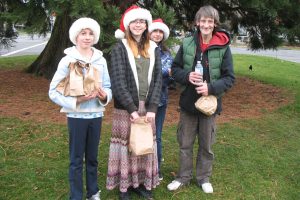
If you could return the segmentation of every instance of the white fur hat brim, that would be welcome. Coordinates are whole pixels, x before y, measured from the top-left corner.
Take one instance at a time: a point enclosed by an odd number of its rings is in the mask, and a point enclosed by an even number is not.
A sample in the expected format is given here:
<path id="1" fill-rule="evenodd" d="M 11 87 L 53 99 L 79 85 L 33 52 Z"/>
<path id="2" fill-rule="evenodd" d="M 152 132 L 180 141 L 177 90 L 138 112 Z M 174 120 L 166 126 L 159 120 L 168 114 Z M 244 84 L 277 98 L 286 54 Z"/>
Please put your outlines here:
<path id="1" fill-rule="evenodd" d="M 124 39 L 125 38 L 125 34 L 121 29 L 117 29 L 115 32 L 115 38 L 120 39 Z"/>
<path id="2" fill-rule="evenodd" d="M 71 41 L 75 46 L 76 44 L 76 39 L 79 33 L 84 29 L 91 29 L 94 35 L 94 39 L 93 44 L 94 44 L 98 43 L 100 35 L 100 26 L 97 21 L 94 20 L 94 19 L 83 17 L 84 18 L 80 18 L 74 22 L 71 26 L 69 30 L 69 37 Z"/>
<path id="3" fill-rule="evenodd" d="M 152 23 L 149 27 L 149 32 L 151 33 L 153 31 L 158 29 L 159 30 L 163 31 L 164 33 L 164 40 L 167 40 L 169 36 L 170 32 L 170 31 L 167 25 L 163 23 L 159 22 L 152 22 Z"/>
<path id="4" fill-rule="evenodd" d="M 131 22 L 137 19 L 143 19 L 147 21 L 148 27 L 151 25 L 152 21 L 152 17 L 151 13 L 147 10 L 142 8 L 136 8 L 138 9 L 133 9 L 129 11 L 129 12 L 125 14 L 123 21 L 125 29 L 127 30 L 130 23 Z"/>

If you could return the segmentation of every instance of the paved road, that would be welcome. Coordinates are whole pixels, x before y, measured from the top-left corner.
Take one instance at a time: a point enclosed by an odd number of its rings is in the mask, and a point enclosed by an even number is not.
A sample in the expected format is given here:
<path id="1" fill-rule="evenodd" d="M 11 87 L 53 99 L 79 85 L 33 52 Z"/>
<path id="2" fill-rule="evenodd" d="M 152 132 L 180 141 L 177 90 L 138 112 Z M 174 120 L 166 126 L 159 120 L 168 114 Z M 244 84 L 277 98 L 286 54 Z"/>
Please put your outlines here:
<path id="1" fill-rule="evenodd" d="M 281 49 L 275 50 L 270 50 L 256 51 L 252 51 L 246 48 L 242 47 L 231 47 L 231 50 L 233 54 L 247 54 L 263 56 L 268 56 L 273 57 L 284 60 L 300 63 L 300 50 Z"/>
<path id="2" fill-rule="evenodd" d="M 27 35 L 21 35 L 16 41 L 16 42 L 12 48 L 8 49 L 0 49 L 0 56 L 4 57 L 5 56 L 31 55 L 36 55 L 40 53 L 44 48 L 50 36 L 51 35 L 47 35 L 45 38 L 36 36 L 32 37 Z M 253 51 L 246 49 L 248 48 L 242 47 L 233 47 L 232 45 L 231 49 L 233 54 L 247 54 L 265 56 L 275 57 L 276 58 L 290 61 L 300 63 L 300 50 L 295 50 L 283 49 L 273 50 Z"/>
<path id="3" fill-rule="evenodd" d="M 44 48 L 48 41 L 49 37 L 49 35 L 48 35 L 45 37 L 41 36 L 41 37 L 36 36 L 36 35 L 32 37 L 28 35 L 21 35 L 17 38 L 16 43 L 13 43 L 13 47 L 11 47 L 7 49 L 0 49 L 0 55 L 1 57 L 10 56 L 30 55 L 38 55 Z"/>

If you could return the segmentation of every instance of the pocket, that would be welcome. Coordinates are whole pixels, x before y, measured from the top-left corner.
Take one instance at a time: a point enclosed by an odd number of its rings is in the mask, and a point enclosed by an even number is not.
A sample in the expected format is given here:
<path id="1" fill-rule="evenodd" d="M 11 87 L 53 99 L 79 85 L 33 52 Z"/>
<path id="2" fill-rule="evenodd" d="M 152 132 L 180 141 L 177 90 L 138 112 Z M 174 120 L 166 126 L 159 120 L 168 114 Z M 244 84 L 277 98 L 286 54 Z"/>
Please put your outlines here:
<path id="1" fill-rule="evenodd" d="M 176 134 L 177 136 L 177 141 L 180 146 L 182 145 L 182 131 L 183 127 L 182 129 L 182 124 L 181 120 L 179 120 L 178 124 L 177 128 L 178 126 Z"/>
<path id="2" fill-rule="evenodd" d="M 211 130 L 212 128 L 211 137 L 212 144 L 214 144 L 216 141 L 216 127 L 217 129 L 215 121 L 215 116 L 212 116 L 212 123 L 211 126 L 212 126 Z"/>

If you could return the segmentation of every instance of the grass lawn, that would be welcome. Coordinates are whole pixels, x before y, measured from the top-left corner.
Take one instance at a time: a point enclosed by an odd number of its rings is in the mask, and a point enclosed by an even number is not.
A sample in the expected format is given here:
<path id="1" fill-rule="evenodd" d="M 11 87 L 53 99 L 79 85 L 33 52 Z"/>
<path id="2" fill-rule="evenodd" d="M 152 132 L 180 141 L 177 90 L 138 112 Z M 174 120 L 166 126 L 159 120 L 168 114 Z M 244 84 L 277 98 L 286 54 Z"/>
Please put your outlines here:
<path id="1" fill-rule="evenodd" d="M 292 200 L 300 200 L 300 73 L 300 64 L 260 56 L 234 55 L 235 72 L 239 76 L 246 76 L 264 83 L 287 89 L 294 98 L 294 102 L 286 106 L 280 108 L 257 119 L 241 119 L 218 125 L 217 141 L 214 147 L 215 159 L 213 173 L 211 178 L 214 188 L 214 194 L 204 194 L 196 185 L 195 178 L 189 187 L 185 187 L 175 192 L 169 192 L 166 187 L 173 179 L 172 172 L 177 172 L 178 166 L 178 145 L 176 139 L 176 124 L 164 127 L 163 139 L 164 151 L 164 161 L 162 167 L 164 179 L 159 187 L 154 190 L 154 199 L 167 199 L 190 200 L 203 199 L 238 200 L 242 199 L 249 200 L 265 199 Z M 0 111 L 0 200 L 31 199 L 67 199 L 69 190 L 68 181 L 68 137 L 66 125 L 59 125 L 48 123 L 39 123 L 31 121 L 22 121 L 16 118 L 9 118 L 2 116 Z M 99 154 L 99 185 L 102 191 L 101 199 L 118 199 L 118 190 L 108 191 L 105 188 L 109 142 L 111 125 L 103 125 Z M 21 58 L 0 58 L 0 69 L 6 68 L 21 68 L 35 58 L 26 56 Z M 248 70 L 250 63 L 254 68 L 253 72 Z M 139 199 L 134 194 L 133 199 Z"/>

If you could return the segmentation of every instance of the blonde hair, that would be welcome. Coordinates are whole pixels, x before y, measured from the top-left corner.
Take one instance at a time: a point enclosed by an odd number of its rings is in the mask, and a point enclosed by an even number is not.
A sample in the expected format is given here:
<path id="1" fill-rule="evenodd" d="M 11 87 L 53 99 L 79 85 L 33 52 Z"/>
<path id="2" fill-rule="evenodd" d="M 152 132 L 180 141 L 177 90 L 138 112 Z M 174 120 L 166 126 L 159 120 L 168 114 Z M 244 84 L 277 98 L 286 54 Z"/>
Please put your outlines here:
<path id="1" fill-rule="evenodd" d="M 146 58 L 150 58 L 148 51 L 150 47 L 150 37 L 148 33 L 148 29 L 145 30 L 142 35 L 141 38 L 140 42 L 137 42 L 133 37 L 129 29 L 125 31 L 125 39 L 127 39 L 128 44 L 133 53 L 134 57 L 137 58 L 138 58 L 138 55 L 140 55 Z"/>

